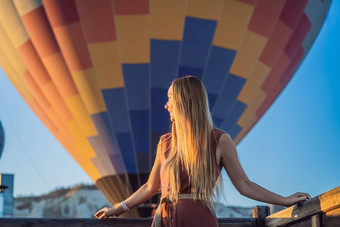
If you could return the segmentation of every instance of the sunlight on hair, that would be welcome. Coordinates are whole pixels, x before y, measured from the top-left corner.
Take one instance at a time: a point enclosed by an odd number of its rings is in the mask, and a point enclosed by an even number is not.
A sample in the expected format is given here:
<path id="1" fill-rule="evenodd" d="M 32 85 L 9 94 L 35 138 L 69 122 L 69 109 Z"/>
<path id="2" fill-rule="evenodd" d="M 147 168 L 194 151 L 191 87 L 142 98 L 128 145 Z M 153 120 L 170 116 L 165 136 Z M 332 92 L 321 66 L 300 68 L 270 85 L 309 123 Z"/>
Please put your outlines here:
<path id="1" fill-rule="evenodd" d="M 177 79 L 172 82 L 173 91 L 173 107 L 174 121 L 172 125 L 171 140 L 171 151 L 164 168 L 166 178 L 168 196 L 171 201 L 177 201 L 180 188 L 180 168 L 184 168 L 188 174 L 192 192 L 196 198 L 201 200 L 212 210 L 212 205 L 214 198 L 218 193 L 220 179 L 215 187 L 218 176 L 216 159 L 211 147 L 211 133 L 213 129 L 212 119 L 210 114 L 207 93 L 204 86 L 200 80 L 193 76 L 187 76 Z"/>

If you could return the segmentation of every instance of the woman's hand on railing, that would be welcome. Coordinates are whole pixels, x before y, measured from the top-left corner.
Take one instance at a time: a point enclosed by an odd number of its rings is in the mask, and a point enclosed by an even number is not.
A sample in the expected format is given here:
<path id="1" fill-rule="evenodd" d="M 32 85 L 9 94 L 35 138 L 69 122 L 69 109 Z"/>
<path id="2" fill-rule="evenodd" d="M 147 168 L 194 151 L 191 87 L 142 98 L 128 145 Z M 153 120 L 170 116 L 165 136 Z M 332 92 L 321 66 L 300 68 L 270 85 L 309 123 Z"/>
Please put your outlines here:
<path id="1" fill-rule="evenodd" d="M 95 217 L 100 220 L 103 219 L 109 218 L 110 216 L 117 217 L 121 215 L 125 211 L 120 206 L 119 202 L 112 207 L 105 207 L 99 210 L 94 216 Z"/>
<path id="2" fill-rule="evenodd" d="M 311 197 L 308 193 L 304 193 L 298 192 L 290 196 L 286 197 L 284 197 L 283 205 L 287 207 L 291 206 L 300 202 L 302 202 L 308 199 L 311 199 Z"/>

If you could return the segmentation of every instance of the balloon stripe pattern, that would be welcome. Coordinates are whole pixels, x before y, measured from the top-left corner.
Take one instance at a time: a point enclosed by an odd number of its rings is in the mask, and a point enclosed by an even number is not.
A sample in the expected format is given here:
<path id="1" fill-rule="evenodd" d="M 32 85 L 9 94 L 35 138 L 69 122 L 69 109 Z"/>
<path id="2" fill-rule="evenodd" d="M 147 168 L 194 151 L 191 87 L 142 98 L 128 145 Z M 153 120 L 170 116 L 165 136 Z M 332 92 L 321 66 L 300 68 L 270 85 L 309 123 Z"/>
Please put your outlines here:
<path id="1" fill-rule="evenodd" d="M 111 202 L 118 202 L 146 181 L 152 166 L 160 136 L 170 130 L 169 113 L 164 109 L 168 88 L 174 79 L 187 75 L 194 75 L 201 79 L 206 87 L 214 125 L 228 132 L 237 144 L 242 140 L 273 103 L 287 85 L 314 42 L 323 24 L 332 0 L 209 0 L 50 0 L 2 0 L 0 4 L 0 64 L 10 81 L 34 112 L 93 180 Z"/>

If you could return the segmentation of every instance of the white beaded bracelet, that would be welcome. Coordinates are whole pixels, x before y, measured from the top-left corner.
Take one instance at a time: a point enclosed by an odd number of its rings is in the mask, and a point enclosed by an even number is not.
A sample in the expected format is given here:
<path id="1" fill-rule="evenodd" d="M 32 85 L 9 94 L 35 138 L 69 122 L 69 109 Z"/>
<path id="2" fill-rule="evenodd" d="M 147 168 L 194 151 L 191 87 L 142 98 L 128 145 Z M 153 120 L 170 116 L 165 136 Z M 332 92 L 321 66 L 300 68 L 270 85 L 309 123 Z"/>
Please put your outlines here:
<path id="1" fill-rule="evenodd" d="M 122 200 L 121 205 L 123 208 L 124 212 L 128 211 L 129 210 L 130 210 L 126 204 L 124 200 L 123 202 Z"/>

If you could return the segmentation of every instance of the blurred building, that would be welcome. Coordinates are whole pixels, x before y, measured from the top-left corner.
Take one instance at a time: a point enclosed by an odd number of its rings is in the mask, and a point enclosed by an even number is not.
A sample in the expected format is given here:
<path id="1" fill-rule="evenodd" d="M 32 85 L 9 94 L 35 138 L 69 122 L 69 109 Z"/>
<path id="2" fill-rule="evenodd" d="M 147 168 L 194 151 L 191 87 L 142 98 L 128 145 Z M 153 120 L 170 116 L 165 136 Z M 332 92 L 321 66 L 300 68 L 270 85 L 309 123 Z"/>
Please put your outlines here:
<path id="1" fill-rule="evenodd" d="M 13 210 L 14 200 L 13 196 L 14 188 L 14 175 L 12 174 L 6 174 L 0 173 L 0 186 L 7 186 L 8 188 L 4 190 L 1 190 L 0 188 L 0 217 L 12 217 L 13 215 Z"/>
<path id="2" fill-rule="evenodd" d="M 4 186 L 5 187 L 0 187 L 0 217 L 9 217 L 13 216 L 13 208 L 14 202 L 13 197 L 14 187 L 13 189 L 14 183 L 14 175 L 12 174 L 6 174 L 0 173 L 0 186 Z M 5 139 L 5 135 L 3 127 L 0 120 L 0 159 L 1 157 L 4 149 Z"/>

